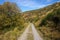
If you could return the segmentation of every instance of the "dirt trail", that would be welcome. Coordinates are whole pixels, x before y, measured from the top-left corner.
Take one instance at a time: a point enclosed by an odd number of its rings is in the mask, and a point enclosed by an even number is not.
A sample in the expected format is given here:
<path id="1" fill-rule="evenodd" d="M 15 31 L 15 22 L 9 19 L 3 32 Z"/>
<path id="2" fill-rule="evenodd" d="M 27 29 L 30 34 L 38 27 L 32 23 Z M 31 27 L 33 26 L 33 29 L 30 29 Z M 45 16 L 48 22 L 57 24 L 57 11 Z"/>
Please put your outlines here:
<path id="1" fill-rule="evenodd" d="M 31 22 L 23 33 L 18 39 L 19 40 L 43 40 L 40 36 L 32 23 Z"/>

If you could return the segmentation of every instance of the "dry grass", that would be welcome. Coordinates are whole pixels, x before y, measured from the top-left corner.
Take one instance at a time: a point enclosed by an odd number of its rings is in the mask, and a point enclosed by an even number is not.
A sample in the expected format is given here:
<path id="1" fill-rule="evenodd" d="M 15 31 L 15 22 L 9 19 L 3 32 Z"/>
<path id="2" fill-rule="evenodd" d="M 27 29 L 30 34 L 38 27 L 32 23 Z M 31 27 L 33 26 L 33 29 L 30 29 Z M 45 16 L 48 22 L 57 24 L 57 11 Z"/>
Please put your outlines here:
<path id="1" fill-rule="evenodd" d="M 20 32 L 17 27 L 16 29 L 15 27 L 15 29 L 7 32 L 3 35 L 4 34 L 0 35 L 0 39 L 3 40 L 16 40 L 18 36 L 19 34 L 20 36 Z"/>
<path id="2" fill-rule="evenodd" d="M 40 31 L 43 33 L 44 39 L 48 40 L 46 39 L 51 40 L 57 40 L 55 39 L 59 40 L 60 36 L 60 32 L 57 32 L 59 31 L 52 29 L 54 28 L 46 27 L 42 26 L 44 27 L 40 27 L 39 30 Z"/>
<path id="3" fill-rule="evenodd" d="M 29 23 L 24 23 L 26 24 L 24 28 L 21 30 L 19 30 L 19 27 L 15 27 L 14 29 L 7 32 L 1 35 L 0 36 L 0 40 L 17 40 L 17 39 L 23 32 L 28 24 Z"/>

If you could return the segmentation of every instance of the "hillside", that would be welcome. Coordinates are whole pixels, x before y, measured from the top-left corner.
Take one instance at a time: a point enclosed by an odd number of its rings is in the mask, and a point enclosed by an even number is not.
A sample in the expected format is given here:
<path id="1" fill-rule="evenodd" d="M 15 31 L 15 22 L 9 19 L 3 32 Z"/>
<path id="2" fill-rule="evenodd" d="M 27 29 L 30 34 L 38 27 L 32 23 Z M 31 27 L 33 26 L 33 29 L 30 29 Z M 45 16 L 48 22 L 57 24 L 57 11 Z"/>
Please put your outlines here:
<path id="1" fill-rule="evenodd" d="M 23 12 L 23 17 L 25 17 L 25 19 L 30 19 L 31 18 L 32 20 L 36 20 L 35 19 L 37 17 L 36 21 L 37 20 L 41 18 L 39 17 L 45 14 L 49 11 L 51 11 L 51 10 L 56 8 L 60 6 L 60 1 L 59 3 L 55 3 L 52 5 L 50 5 L 46 7 L 34 10 Z M 34 18 L 34 19 L 33 19 L 33 18 Z"/>
<path id="2" fill-rule="evenodd" d="M 55 3 L 46 7 L 35 10 L 34 10 L 23 12 L 24 13 L 23 16 L 25 20 L 29 21 L 34 23 L 36 27 L 39 31 L 40 33 L 41 31 L 45 40 L 59 40 L 60 38 L 60 2 L 56 2 L 58 3 Z"/>
<path id="3" fill-rule="evenodd" d="M 21 11 L 15 3 L 5 2 L 4 4 L 0 5 L 0 40 L 17 40 L 17 39 L 23 32 L 27 26 L 29 22 L 30 24 L 30 22 L 33 23 L 36 27 L 36 28 L 40 34 L 43 38 L 45 40 L 60 40 L 60 2 L 55 3 L 47 6 L 46 7 L 34 10 L 23 12 L 21 12 Z M 42 33 L 42 34 L 41 35 L 41 33 Z"/>
<path id="4" fill-rule="evenodd" d="M 20 35 L 21 34 L 23 30 L 26 25 L 26 23 L 22 17 L 21 16 L 21 10 L 19 10 L 18 6 L 14 3 L 6 2 L 2 5 L 0 5 L 0 40 L 17 40 L 18 35 Z M 21 31 L 21 32 L 20 33 L 20 31 Z"/>

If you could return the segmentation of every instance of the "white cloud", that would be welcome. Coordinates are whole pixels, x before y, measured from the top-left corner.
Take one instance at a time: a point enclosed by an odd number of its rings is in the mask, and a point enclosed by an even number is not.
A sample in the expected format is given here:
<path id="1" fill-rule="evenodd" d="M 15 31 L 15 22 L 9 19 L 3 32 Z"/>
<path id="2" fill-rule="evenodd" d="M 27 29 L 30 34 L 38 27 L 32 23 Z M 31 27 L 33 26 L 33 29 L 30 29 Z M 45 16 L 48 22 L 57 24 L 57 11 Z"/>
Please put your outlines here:
<path id="1" fill-rule="evenodd" d="M 60 0 L 56 1 L 59 2 L 60 2 Z"/>
<path id="2" fill-rule="evenodd" d="M 21 6 L 32 8 L 40 8 L 46 6 L 44 5 L 40 5 L 39 3 L 32 0 L 7 0 L 5 1 L 10 1 L 15 2 Z"/>
<path id="3" fill-rule="evenodd" d="M 33 8 L 39 8 L 44 6 L 46 5 L 41 5 L 36 2 L 32 0 L 17 0 L 19 1 L 16 0 L 16 2 L 22 6 Z"/>

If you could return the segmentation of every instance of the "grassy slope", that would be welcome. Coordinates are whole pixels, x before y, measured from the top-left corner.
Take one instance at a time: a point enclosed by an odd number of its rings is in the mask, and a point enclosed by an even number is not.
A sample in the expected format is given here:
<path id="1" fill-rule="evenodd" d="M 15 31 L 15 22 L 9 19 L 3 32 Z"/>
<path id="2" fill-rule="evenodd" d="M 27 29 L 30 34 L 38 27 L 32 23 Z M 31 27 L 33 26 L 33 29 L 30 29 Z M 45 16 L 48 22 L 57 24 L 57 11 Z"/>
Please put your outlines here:
<path id="1" fill-rule="evenodd" d="M 60 25 L 59 27 L 60 23 L 60 11 L 59 13 L 60 9 L 60 2 L 58 3 L 56 3 L 52 5 L 39 9 L 30 11 L 24 12 L 26 14 L 23 14 L 24 18 L 27 18 L 25 19 L 30 21 L 32 20 L 32 22 L 33 22 L 39 31 L 43 34 L 44 40 L 59 40 L 60 38 Z M 54 17 L 57 17 L 59 19 L 59 23 L 57 23 L 53 22 L 57 19 L 54 20 Z M 54 25 L 58 24 L 57 25 L 57 26 Z M 58 21 L 57 20 L 57 22 L 58 22 Z M 31 20 L 30 20 L 30 19 L 31 19 Z"/>
<path id="2" fill-rule="evenodd" d="M 17 40 L 18 36 L 22 35 L 21 34 L 24 30 L 28 24 L 28 23 L 25 22 L 23 18 L 24 17 L 20 17 L 22 16 L 20 12 L 20 11 L 15 3 L 5 2 L 7 3 L 5 3 L 2 5 L 0 5 L 0 40 Z"/>

